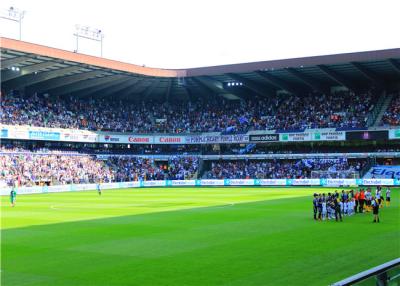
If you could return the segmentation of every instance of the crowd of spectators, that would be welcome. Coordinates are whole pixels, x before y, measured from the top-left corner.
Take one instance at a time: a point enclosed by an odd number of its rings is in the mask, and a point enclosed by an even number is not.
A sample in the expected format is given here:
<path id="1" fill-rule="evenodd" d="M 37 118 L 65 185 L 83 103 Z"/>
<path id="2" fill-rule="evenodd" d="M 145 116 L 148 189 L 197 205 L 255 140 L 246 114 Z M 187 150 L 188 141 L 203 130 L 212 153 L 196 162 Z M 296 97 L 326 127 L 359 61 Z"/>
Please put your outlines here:
<path id="1" fill-rule="evenodd" d="M 291 96 L 280 105 L 276 116 L 272 116 L 272 122 L 267 124 L 273 124 L 277 130 L 299 130 L 315 128 L 357 128 L 366 127 L 368 118 L 370 113 L 373 109 L 377 98 L 371 93 L 361 94 L 357 95 L 351 92 L 337 92 L 337 93 L 326 95 L 313 95 L 300 97 L 298 96 Z"/>
<path id="2" fill-rule="evenodd" d="M 400 94 L 399 94 L 393 98 L 387 110 L 384 114 L 382 118 L 382 121 L 384 125 L 396 126 L 400 126 Z"/>
<path id="3" fill-rule="evenodd" d="M 253 161 L 249 160 L 231 161 L 225 161 L 211 162 L 211 170 L 205 173 L 204 178 L 211 179 L 248 179 L 252 178 L 263 179 L 286 179 L 319 178 L 340 178 L 353 177 L 365 167 L 366 161 L 362 160 L 358 161 L 348 161 L 344 159 L 308 159 L 304 160 L 273 160 Z M 312 172 L 314 171 L 325 171 L 323 172 Z"/>
<path id="4" fill-rule="evenodd" d="M 298 130 L 308 128 L 340 127 L 344 128 L 365 127 L 367 123 L 368 113 L 373 109 L 376 98 L 371 94 L 356 95 L 350 92 L 344 92 L 327 95 L 315 94 L 301 97 L 295 96 L 265 98 L 243 101 L 232 101 L 218 98 L 212 101 L 184 102 L 171 103 L 145 102 L 138 103 L 107 99 L 95 99 L 61 98 L 54 96 L 34 95 L 26 97 L 14 92 L 4 96 L 1 102 L 0 117 L 3 124 L 95 130 L 143 133 L 225 132 L 243 132 L 251 130 Z"/>
<path id="5" fill-rule="evenodd" d="M 97 157 L 97 156 L 77 154 L 58 154 L 55 152 L 48 153 L 36 152 L 32 153 L 17 149 L 0 153 L 0 181 L 5 182 L 10 185 L 17 180 L 20 186 L 31 186 L 43 184 L 53 185 L 87 183 L 110 182 L 139 181 L 137 180 L 191 179 L 197 174 L 198 164 L 198 159 L 195 157 L 171 157 L 168 161 L 162 162 L 157 162 L 151 159 L 141 157 L 113 156 Z"/>

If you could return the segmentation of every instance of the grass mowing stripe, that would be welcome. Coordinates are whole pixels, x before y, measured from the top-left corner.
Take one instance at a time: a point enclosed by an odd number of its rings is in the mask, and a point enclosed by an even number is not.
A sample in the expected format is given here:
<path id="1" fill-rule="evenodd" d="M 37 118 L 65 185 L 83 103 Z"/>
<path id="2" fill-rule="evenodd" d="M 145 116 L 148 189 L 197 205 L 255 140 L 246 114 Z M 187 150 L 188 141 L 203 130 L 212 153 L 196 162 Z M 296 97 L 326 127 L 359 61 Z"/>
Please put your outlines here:
<path id="1" fill-rule="evenodd" d="M 372 214 L 361 214 L 345 218 L 343 223 L 313 221 L 310 195 L 319 189 L 313 189 L 223 188 L 198 190 L 189 189 L 149 189 L 144 192 L 125 190 L 112 191 L 100 198 L 93 192 L 27 196 L 21 207 L 2 206 L 2 220 L 7 228 L 2 230 L 2 285 L 213 285 L 326 285 L 342 278 L 396 257 L 400 255 L 399 189 L 392 189 L 392 207 L 381 209 L 381 224 L 372 224 Z M 57 212 L 50 209 L 50 205 L 74 205 L 72 212 Z M 137 207 L 121 207 L 130 204 L 146 204 L 148 209 Z M 36 215 L 36 202 L 39 209 L 38 216 L 26 223 L 27 217 Z M 228 203 L 234 203 L 233 207 L 222 207 Z M 40 216 L 52 216 L 51 221 Z M 104 207 L 95 207 L 96 202 Z"/>

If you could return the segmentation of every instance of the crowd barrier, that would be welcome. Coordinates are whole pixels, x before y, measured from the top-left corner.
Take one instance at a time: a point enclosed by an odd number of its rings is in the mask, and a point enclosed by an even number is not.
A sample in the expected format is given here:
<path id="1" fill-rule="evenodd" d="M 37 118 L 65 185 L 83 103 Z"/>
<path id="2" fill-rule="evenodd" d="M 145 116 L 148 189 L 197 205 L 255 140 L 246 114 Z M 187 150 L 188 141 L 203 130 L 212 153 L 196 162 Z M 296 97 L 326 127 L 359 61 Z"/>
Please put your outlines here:
<path id="1" fill-rule="evenodd" d="M 148 187 L 164 187 L 187 186 L 319 186 L 330 187 L 353 186 L 375 186 L 379 185 L 388 186 L 400 186 L 400 179 L 224 179 L 220 180 L 210 179 L 205 179 L 201 180 L 166 180 L 140 181 L 113 183 L 105 183 L 99 185 L 101 189 L 137 188 Z M 71 184 L 69 185 L 43 186 L 27 187 L 22 187 L 16 188 L 17 194 L 30 194 L 79 191 L 92 190 L 96 190 L 96 184 Z M 8 195 L 12 189 L 8 187 L 4 187 L 0 189 L 0 195 Z"/>

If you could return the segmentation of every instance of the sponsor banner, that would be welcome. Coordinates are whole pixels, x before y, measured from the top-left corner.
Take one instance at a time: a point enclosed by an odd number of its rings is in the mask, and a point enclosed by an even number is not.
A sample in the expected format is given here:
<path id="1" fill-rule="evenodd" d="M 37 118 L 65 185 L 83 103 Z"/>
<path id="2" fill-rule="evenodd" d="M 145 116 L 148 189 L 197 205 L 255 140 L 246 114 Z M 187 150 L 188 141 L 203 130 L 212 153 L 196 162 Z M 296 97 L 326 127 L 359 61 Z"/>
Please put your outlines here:
<path id="1" fill-rule="evenodd" d="M 189 136 L 185 136 L 184 143 L 189 144 L 204 144 L 235 143 L 245 143 L 249 142 L 249 135 L 243 134 L 238 134 L 234 135 L 205 135 Z"/>
<path id="2" fill-rule="evenodd" d="M 346 132 L 342 131 L 325 131 L 322 130 L 318 131 L 311 132 L 293 133 L 283 133 L 279 134 L 279 141 L 285 141 L 289 142 L 304 141 L 342 141 L 346 140 Z"/>
<path id="3" fill-rule="evenodd" d="M 28 130 L 28 135 L 29 139 L 38 140 L 47 140 L 56 141 L 60 141 L 60 132 L 45 131 L 35 130 L 30 130 L 29 132 Z"/>
<path id="4" fill-rule="evenodd" d="M 295 185 L 293 186 L 300 185 L 320 185 L 320 179 L 288 179 L 287 182 L 290 185 Z"/>
<path id="5" fill-rule="evenodd" d="M 136 188 L 140 187 L 140 183 L 139 181 L 135 181 L 133 182 L 124 182 L 120 183 L 120 187 L 123 188 Z"/>
<path id="6" fill-rule="evenodd" d="M 383 131 L 362 131 L 346 132 L 346 140 L 387 140 L 389 135 L 388 129 Z"/>
<path id="7" fill-rule="evenodd" d="M 60 141 L 80 142 L 84 142 L 93 143 L 98 141 L 98 135 L 94 133 L 74 132 L 61 132 L 60 139 Z"/>
<path id="8" fill-rule="evenodd" d="M 33 187 L 21 187 L 15 188 L 17 195 L 30 194 L 38 194 L 43 192 L 43 187 L 39 186 L 35 186 Z M 11 191 L 11 188 L 8 189 Z M 18 198 L 17 196 L 17 200 L 18 202 Z M 9 196 L 9 193 L 8 194 Z"/>
<path id="9" fill-rule="evenodd" d="M 102 143 L 114 143 L 133 144 L 153 144 L 153 136 L 132 135 L 123 135 L 105 134 L 101 134 L 103 135 L 99 135 L 99 142 Z"/>
<path id="10" fill-rule="evenodd" d="M 225 179 L 224 185 L 231 186 L 253 186 L 255 184 L 254 179 Z"/>
<path id="11" fill-rule="evenodd" d="M 100 188 L 101 190 L 108 189 L 116 189 L 120 187 L 120 184 L 118 183 L 102 183 L 100 184 Z"/>
<path id="12" fill-rule="evenodd" d="M 172 180 L 171 183 L 172 186 L 195 186 L 196 184 L 196 180 Z"/>
<path id="13" fill-rule="evenodd" d="M 326 186 L 338 186 L 336 187 L 343 186 L 352 186 L 357 185 L 357 183 L 356 179 L 321 179 L 321 185 Z"/>
<path id="14" fill-rule="evenodd" d="M 392 179 L 363 179 L 362 181 L 362 185 L 394 185 L 394 180 Z"/>
<path id="15" fill-rule="evenodd" d="M 391 179 L 396 179 L 400 178 L 400 166 L 396 165 L 394 166 L 381 165 L 377 166 L 371 167 L 369 171 L 365 174 L 363 178 L 372 178 Z"/>
<path id="16" fill-rule="evenodd" d="M 156 180 L 154 181 L 141 181 L 141 186 L 146 187 L 153 187 L 162 186 L 166 186 L 166 181 L 164 180 Z"/>
<path id="17" fill-rule="evenodd" d="M 400 141 L 400 129 L 391 129 L 393 130 L 389 130 L 389 139 L 399 139 Z"/>
<path id="18" fill-rule="evenodd" d="M 120 143 L 122 142 L 122 138 L 127 137 L 123 135 L 101 135 L 99 139 L 99 142 L 102 143 Z"/>
<path id="19" fill-rule="evenodd" d="M 394 185 L 399 186 L 400 186 L 400 179 L 396 179 L 395 181 L 394 179 Z"/>
<path id="20" fill-rule="evenodd" d="M 73 191 L 77 191 L 92 190 L 96 189 L 96 184 L 73 184 L 75 185 L 71 185 L 71 190 Z"/>
<path id="21" fill-rule="evenodd" d="M 286 141 L 290 142 L 297 141 L 310 141 L 312 140 L 311 133 L 307 132 L 302 132 L 304 133 L 283 133 L 279 134 L 280 140 L 281 141 Z"/>
<path id="22" fill-rule="evenodd" d="M 249 137 L 249 141 L 252 142 L 272 142 L 279 141 L 279 134 L 264 134 L 260 135 L 250 135 Z"/>
<path id="23" fill-rule="evenodd" d="M 343 131 L 316 131 L 312 133 L 312 140 L 315 141 L 342 141 L 346 140 L 346 133 Z"/>
<path id="24" fill-rule="evenodd" d="M 0 134 L 0 138 L 8 138 L 8 129 L 1 129 Z"/>
<path id="25" fill-rule="evenodd" d="M 275 186 L 285 186 L 286 184 L 286 179 L 258 179 L 260 180 L 255 180 L 259 182 L 259 185 L 266 186 L 270 186 L 268 185 Z"/>
<path id="26" fill-rule="evenodd" d="M 56 185 L 54 186 L 49 186 L 46 188 L 46 192 L 66 192 L 71 190 L 71 185 Z"/>
<path id="27" fill-rule="evenodd" d="M 201 180 L 199 181 L 201 181 L 201 185 L 204 186 L 223 186 L 224 184 L 224 180 L 205 179 Z"/>
<path id="28" fill-rule="evenodd" d="M 185 136 L 154 136 L 154 144 L 185 144 Z"/>

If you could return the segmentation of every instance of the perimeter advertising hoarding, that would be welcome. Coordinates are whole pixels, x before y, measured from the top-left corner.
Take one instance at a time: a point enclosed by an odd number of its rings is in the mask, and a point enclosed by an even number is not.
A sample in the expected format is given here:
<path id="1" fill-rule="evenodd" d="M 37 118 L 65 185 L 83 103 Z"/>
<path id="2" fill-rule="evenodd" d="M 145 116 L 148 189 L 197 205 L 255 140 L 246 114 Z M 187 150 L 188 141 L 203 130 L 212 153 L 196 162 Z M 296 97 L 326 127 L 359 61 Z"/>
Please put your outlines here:
<path id="1" fill-rule="evenodd" d="M 365 185 L 370 186 L 387 185 L 394 185 L 394 180 L 392 179 L 362 179 L 362 184 Z"/>
<path id="2" fill-rule="evenodd" d="M 298 186 L 315 185 L 320 185 L 320 179 L 288 179 L 287 182 L 288 185 Z"/>
<path id="3" fill-rule="evenodd" d="M 259 182 L 259 185 L 266 186 L 285 186 L 286 184 L 286 179 L 257 179 L 256 178 L 255 183 L 257 186 Z"/>
<path id="4" fill-rule="evenodd" d="M 357 184 L 356 179 L 322 179 L 321 182 L 322 185 L 327 186 L 337 186 L 335 187 L 344 186 L 353 186 Z"/>
<path id="5" fill-rule="evenodd" d="M 140 181 L 132 182 L 110 183 L 101 184 L 102 189 L 130 188 L 145 187 L 187 186 L 222 186 L 226 185 L 233 186 L 261 186 L 259 185 L 268 186 L 317 186 L 349 186 L 356 185 L 373 186 L 377 185 L 398 186 L 400 185 L 400 180 L 386 179 L 232 179 L 224 180 L 206 179 L 204 180 L 156 181 Z M 17 194 L 32 194 L 52 192 L 64 192 L 73 191 L 96 190 L 96 184 L 75 184 L 71 185 L 48 186 L 22 187 L 16 189 Z M 11 188 L 9 187 L 0 187 L 0 195 L 5 196 L 10 194 Z"/>
<path id="6" fill-rule="evenodd" d="M 360 131 L 350 132 L 346 132 L 346 140 L 364 140 L 362 141 L 369 140 L 387 140 L 388 138 L 388 130 L 383 130 L 385 131 Z"/>
<path id="7" fill-rule="evenodd" d="M 316 141 L 342 141 L 346 140 L 346 132 L 342 131 L 338 131 L 330 130 L 328 131 L 319 130 L 311 132 L 291 133 L 280 133 L 279 136 L 279 141 L 288 142 L 295 142 Z"/>
<path id="8" fill-rule="evenodd" d="M 60 141 L 61 136 L 60 132 L 45 131 L 39 130 L 30 130 L 29 129 L 28 134 L 29 139 L 36 140 L 43 140 L 56 141 Z"/>
<path id="9" fill-rule="evenodd" d="M 185 136 L 184 141 L 184 143 L 189 144 L 209 144 L 230 143 L 245 143 L 249 142 L 249 135 L 243 134 L 238 134 L 234 135 L 203 135 Z"/>
<path id="10" fill-rule="evenodd" d="M 400 140 L 400 129 L 393 129 L 389 130 L 389 139 L 396 139 Z"/>
<path id="11" fill-rule="evenodd" d="M 259 135 L 250 135 L 249 137 L 249 141 L 252 142 L 275 142 L 279 141 L 279 134 L 263 134 Z"/>
<path id="12" fill-rule="evenodd" d="M 254 186 L 255 184 L 254 179 L 225 179 L 224 181 L 224 185 L 227 186 Z"/>
<path id="13" fill-rule="evenodd" d="M 8 129 L 1 129 L 0 134 L 0 138 L 8 138 Z"/>
<path id="14" fill-rule="evenodd" d="M 391 179 L 395 178 L 400 179 L 400 166 L 396 165 L 379 165 L 377 166 L 371 167 L 368 172 L 364 175 L 364 178 L 371 179 L 373 178 L 378 179 Z"/>
<path id="15" fill-rule="evenodd" d="M 153 144 L 153 136 L 130 135 L 125 135 L 107 134 L 100 134 L 98 140 L 101 143 L 113 143 L 132 144 Z"/>

